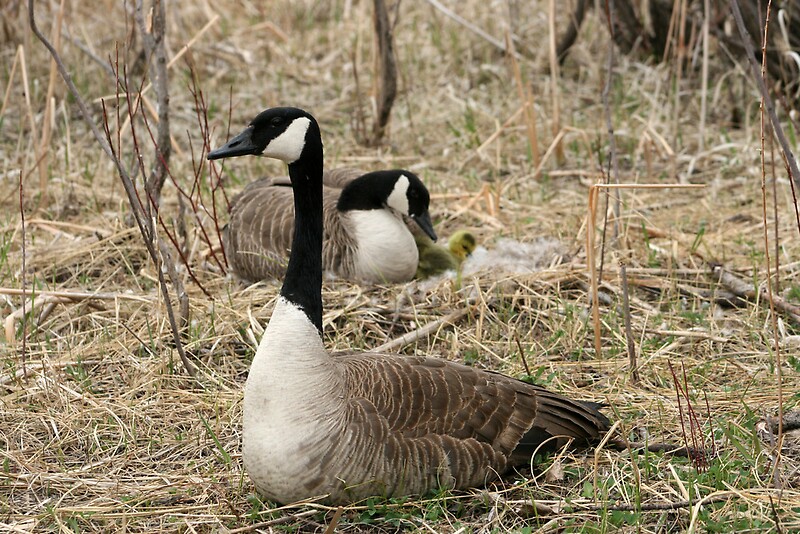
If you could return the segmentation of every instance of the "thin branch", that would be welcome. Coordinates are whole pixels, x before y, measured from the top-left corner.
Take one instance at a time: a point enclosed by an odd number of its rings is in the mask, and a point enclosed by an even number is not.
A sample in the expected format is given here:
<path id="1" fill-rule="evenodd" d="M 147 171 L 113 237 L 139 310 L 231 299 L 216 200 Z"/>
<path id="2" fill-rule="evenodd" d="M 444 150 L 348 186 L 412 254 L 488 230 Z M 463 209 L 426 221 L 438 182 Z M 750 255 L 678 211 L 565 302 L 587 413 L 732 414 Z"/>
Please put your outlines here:
<path id="1" fill-rule="evenodd" d="M 619 262 L 622 287 L 624 322 L 627 349 L 632 378 L 634 385 L 640 381 L 636 355 L 636 347 L 632 332 L 630 305 L 628 293 L 629 289 L 626 269 L 626 265 L 624 261 Z"/>
<path id="2" fill-rule="evenodd" d="M 769 129 L 764 120 L 764 99 L 762 95 L 760 110 L 760 149 L 762 209 L 763 232 L 765 253 L 767 294 L 770 310 L 770 318 L 773 334 L 776 365 L 776 376 L 778 391 L 779 426 L 773 473 L 775 487 L 779 489 L 783 486 L 780 474 L 781 451 L 780 446 L 783 435 L 782 423 L 783 403 L 782 378 L 782 365 L 776 313 L 771 272 L 771 253 L 769 247 L 769 234 L 767 216 L 767 198 L 765 136 Z M 772 2 L 768 0 L 765 17 L 761 53 L 762 51 L 761 79 L 766 80 L 766 65 L 767 60 L 766 49 L 768 40 L 770 15 Z"/>
<path id="3" fill-rule="evenodd" d="M 74 84 L 59 54 L 39 29 L 35 21 L 34 0 L 28 0 L 28 11 L 29 23 L 32 31 L 48 50 L 56 63 L 58 71 L 78 105 L 83 119 L 88 126 L 99 145 L 116 167 L 129 201 L 136 222 L 144 241 L 147 250 L 155 266 L 159 266 L 159 255 L 154 246 L 154 233 L 148 229 L 152 227 L 145 222 L 143 206 L 130 176 L 113 150 L 111 143 L 112 136 L 106 120 L 104 124 L 105 130 L 105 135 L 101 134 L 97 125 L 92 119 L 84 100 Z M 187 371 L 191 376 L 195 376 L 196 369 L 186 355 L 180 338 L 180 334 L 171 304 L 163 270 L 157 269 L 159 284 L 166 308 L 176 348 Z M 107 118 L 106 107 L 103 99 L 103 116 Z"/>
<path id="4" fill-rule="evenodd" d="M 454 12 L 442 4 L 437 0 L 426 0 L 430 5 L 452 20 L 466 28 L 470 31 L 481 37 L 504 52 L 513 54 L 518 59 L 523 59 L 523 56 L 516 51 L 508 49 L 503 42 L 493 37 L 478 27 Z"/>
<path id="5" fill-rule="evenodd" d="M 469 309 L 465 308 L 450 313 L 446 316 L 431 322 L 423 326 L 405 334 L 391 341 L 385 343 L 376 348 L 374 352 L 384 352 L 397 350 L 407 345 L 415 342 L 421 338 L 437 330 L 447 324 L 452 324 L 459 320 L 468 313 Z"/>
<path id="6" fill-rule="evenodd" d="M 149 57 L 149 72 L 156 95 L 158 123 L 157 143 L 154 148 L 156 152 L 155 166 L 146 182 L 146 190 L 158 207 L 160 203 L 161 190 L 166 180 L 167 174 L 167 166 L 172 152 L 169 124 L 169 101 L 167 63 L 165 41 L 166 10 L 165 5 L 165 0 L 153 0 L 153 5 L 151 9 L 151 27 L 149 32 L 145 20 L 142 0 L 136 2 L 135 17 L 142 38 L 146 53 Z"/>
<path id="7" fill-rule="evenodd" d="M 609 99 L 610 92 L 613 81 L 615 59 L 614 46 L 609 46 L 608 53 L 608 59 L 606 71 L 606 78 L 602 93 L 602 98 L 609 144 L 610 162 L 609 183 L 619 183 L 619 166 L 616 147 L 616 142 L 612 116 Z M 616 193 L 614 205 L 614 214 L 613 237 L 615 241 L 619 236 L 619 224 L 621 209 L 621 193 Z M 614 39 L 614 27 L 612 21 L 614 18 L 614 0 L 606 0 L 607 5 L 606 10 L 608 14 L 608 18 L 607 22 L 612 40 Z M 610 191 L 606 193 L 610 196 Z"/>
<path id="8" fill-rule="evenodd" d="M 378 45 L 378 73 L 377 114 L 373 128 L 371 143 L 375 145 L 379 145 L 383 138 L 390 118 L 391 112 L 397 93 L 397 72 L 395 52 L 393 46 L 392 25 L 390 25 L 388 13 L 384 0 L 374 0 L 374 27 Z"/>
<path id="9" fill-rule="evenodd" d="M 749 34 L 745 26 L 739 4 L 737 0 L 730 0 L 730 4 L 737 28 L 746 52 L 747 59 L 750 64 L 752 73 L 765 104 L 772 126 L 780 144 L 789 169 L 789 173 L 796 187 L 800 188 L 800 170 L 794 155 L 776 113 L 775 108 L 764 79 L 760 74 L 760 68 L 758 64 Z"/>
<path id="10" fill-rule="evenodd" d="M 21 278 L 22 291 L 26 290 L 26 229 L 24 203 L 24 185 L 23 173 L 20 169 L 19 178 L 19 209 L 21 220 L 21 263 L 22 265 Z M 27 333 L 27 324 L 26 301 L 28 299 L 22 298 L 22 329 L 21 352 L 21 363 L 24 377 L 27 377 L 26 359 L 27 359 L 26 343 Z"/>

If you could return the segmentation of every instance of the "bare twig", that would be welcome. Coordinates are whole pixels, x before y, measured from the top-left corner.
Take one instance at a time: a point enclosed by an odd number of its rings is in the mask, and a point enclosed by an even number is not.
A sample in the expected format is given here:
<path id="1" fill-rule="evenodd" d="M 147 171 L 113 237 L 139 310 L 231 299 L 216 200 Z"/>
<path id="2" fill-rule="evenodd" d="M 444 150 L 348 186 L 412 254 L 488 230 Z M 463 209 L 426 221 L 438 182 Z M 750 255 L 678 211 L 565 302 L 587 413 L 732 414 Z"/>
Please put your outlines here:
<path id="1" fill-rule="evenodd" d="M 213 222 L 216 235 L 216 243 L 222 251 L 222 259 L 218 258 L 214 251 L 215 247 L 198 217 L 197 221 L 203 238 L 211 251 L 211 257 L 224 274 L 228 265 L 220 223 L 221 215 L 221 206 L 218 206 L 218 194 L 226 209 L 230 206 L 222 176 L 216 165 L 209 166 L 209 177 L 211 193 L 211 206 L 210 211 L 199 194 L 199 186 L 206 160 L 205 156 L 210 149 L 210 132 L 208 122 L 208 107 L 203 93 L 198 84 L 196 72 L 193 65 L 190 66 L 192 84 L 189 89 L 192 95 L 195 105 L 196 120 L 200 128 L 203 144 L 198 158 L 194 151 L 194 145 L 189 137 L 190 146 L 192 150 L 192 162 L 195 172 L 193 188 L 198 192 L 198 196 L 203 203 L 203 211 L 209 212 Z M 196 218 L 198 215 L 198 209 L 193 202 L 192 207 Z"/>
<path id="2" fill-rule="evenodd" d="M 21 221 L 21 262 L 22 266 L 21 279 L 21 285 L 23 292 L 26 288 L 26 227 L 25 222 L 23 174 L 20 170 L 19 177 L 19 209 Z M 27 330 L 27 324 L 26 301 L 28 299 L 22 298 L 22 336 L 20 348 L 21 362 L 24 376 L 27 376 L 26 362 L 27 356 L 26 346 Z"/>
<path id="3" fill-rule="evenodd" d="M 619 175 L 619 167 L 616 146 L 616 141 L 609 99 L 610 92 L 613 80 L 615 59 L 614 46 L 608 46 L 608 59 L 606 73 L 606 78 L 602 93 L 602 99 L 606 123 L 608 138 L 611 168 L 609 174 L 609 183 L 617 184 L 620 182 Z M 614 215 L 613 238 L 615 241 L 619 236 L 619 223 L 621 211 L 621 192 L 616 192 L 614 205 Z M 611 23 L 614 18 L 614 0 L 606 0 L 608 18 L 607 22 L 610 34 L 614 39 L 614 25 Z M 608 190 L 607 195 L 612 194 Z"/>
<path id="4" fill-rule="evenodd" d="M 377 352 L 393 351 L 412 343 L 448 324 L 452 324 L 459 320 L 468 313 L 469 308 L 464 308 L 450 313 L 446 316 L 431 322 L 423 326 L 385 343 L 374 349 Z"/>
<path id="5" fill-rule="evenodd" d="M 522 360 L 523 366 L 528 377 L 532 376 L 530 368 L 528 364 L 526 356 L 520 341 L 519 334 L 516 330 L 514 333 L 514 338 L 519 351 L 521 360 Z"/>
<path id="6" fill-rule="evenodd" d="M 549 0 L 548 5 L 548 30 L 550 80 L 551 98 L 551 131 L 554 138 L 558 136 L 559 131 L 561 130 L 560 106 L 560 88 L 559 81 L 560 77 L 559 68 L 560 64 L 557 57 L 556 44 L 556 31 L 555 27 L 556 11 L 556 4 L 555 0 Z M 564 153 L 563 144 L 559 141 L 556 145 L 556 159 L 559 164 L 563 164 L 564 160 Z"/>
<path id="7" fill-rule="evenodd" d="M 763 233 L 764 240 L 765 260 L 767 272 L 766 282 L 767 288 L 767 295 L 770 311 L 770 319 L 772 328 L 776 363 L 776 377 L 778 389 L 779 423 L 778 433 L 775 450 L 775 457 L 773 473 L 774 486 L 779 489 L 783 486 L 780 475 L 781 446 L 783 434 L 782 423 L 783 402 L 782 385 L 782 369 L 780 344 L 771 273 L 771 253 L 769 245 L 769 234 L 767 216 L 767 198 L 765 136 L 770 129 L 766 126 L 764 118 L 764 98 L 762 94 L 760 110 L 760 146 L 762 209 Z M 766 48 L 768 40 L 770 15 L 772 1 L 768 0 L 764 22 L 764 33 L 762 41 L 762 54 L 761 79 L 766 80 L 766 63 L 767 59 Z"/>
<path id="8" fill-rule="evenodd" d="M 763 99 L 773 128 L 783 152 L 790 176 L 796 187 L 800 188 L 800 173 L 796 159 L 778 118 L 764 78 L 760 74 L 760 68 L 755 58 L 755 54 L 750 37 L 743 20 L 738 0 L 730 0 L 730 4 L 736 25 L 746 52 L 747 58 L 751 66 L 752 73 Z"/>
<path id="9" fill-rule="evenodd" d="M 374 11 L 373 18 L 378 47 L 378 70 L 377 113 L 370 142 L 374 145 L 378 145 L 383 139 L 397 92 L 397 73 L 396 60 L 393 46 L 392 27 L 384 0 L 374 0 Z"/>
<path id="10" fill-rule="evenodd" d="M 704 0 L 703 7 L 704 12 L 703 15 L 702 34 L 703 42 L 701 80 L 701 103 L 698 140 L 699 152 L 703 152 L 705 148 L 705 126 L 707 110 L 708 77 L 709 71 L 709 50 L 710 46 L 709 39 L 709 33 L 711 13 L 710 0 Z"/>
<path id="11" fill-rule="evenodd" d="M 493 37 L 478 27 L 454 12 L 437 0 L 426 0 L 429 4 L 449 18 L 468 29 L 470 31 L 481 37 L 504 52 L 512 54 L 518 59 L 522 59 L 524 57 L 514 50 L 508 49 L 503 42 Z"/>
<path id="12" fill-rule="evenodd" d="M 82 117 L 102 149 L 115 165 L 127 195 L 135 219 L 151 259 L 155 265 L 159 266 L 159 255 L 154 246 L 155 237 L 152 225 L 147 223 L 144 214 L 144 209 L 131 178 L 111 145 L 112 136 L 106 121 L 105 125 L 105 135 L 101 134 L 97 125 L 91 117 L 83 98 L 75 86 L 58 52 L 41 32 L 36 24 L 34 6 L 34 0 L 29 0 L 28 5 L 29 24 L 33 32 L 48 50 L 55 61 L 59 72 L 79 107 Z M 196 372 L 194 365 L 189 361 L 184 351 L 180 337 L 180 333 L 169 298 L 169 293 L 163 271 L 159 267 L 158 272 L 159 284 L 164 301 L 176 348 L 187 371 L 190 375 L 194 376 Z M 104 117 L 107 117 L 104 100 L 103 102 Z M 129 108 L 129 114 L 134 112 Z"/>
<path id="13" fill-rule="evenodd" d="M 708 458 L 705 449 L 700 446 L 702 442 L 701 434 L 701 426 L 691 401 L 688 388 L 688 380 L 686 374 L 685 367 L 682 362 L 681 368 L 682 372 L 682 383 L 679 379 L 672 365 L 672 361 L 668 361 L 670 371 L 672 375 L 675 387 L 682 432 L 686 449 L 690 452 L 688 456 L 692 461 L 699 472 L 708 469 Z M 686 404 L 685 411 L 683 406 L 682 397 Z M 689 445 L 689 440 L 691 440 L 691 448 Z M 687 434 L 687 425 L 688 427 L 688 437 Z"/>
<path id="14" fill-rule="evenodd" d="M 738 297 L 752 301 L 767 302 L 770 297 L 762 290 L 756 290 L 751 283 L 745 281 L 738 277 L 733 273 L 725 269 L 720 265 L 712 265 L 712 271 L 722 285 Z M 776 309 L 785 314 L 790 320 L 796 324 L 800 324 L 800 307 L 788 302 L 778 295 L 773 295 L 772 300 Z"/>
<path id="15" fill-rule="evenodd" d="M 632 332 L 630 306 L 628 294 L 629 290 L 626 269 L 626 265 L 624 261 L 620 261 L 619 263 L 622 286 L 623 308 L 625 332 L 628 356 L 632 379 L 634 384 L 639 382 L 639 375 L 637 363 L 635 343 Z"/>
<path id="16" fill-rule="evenodd" d="M 166 180 L 168 164 L 172 149 L 170 136 L 168 79 L 165 40 L 165 26 L 166 15 L 165 0 L 153 0 L 148 21 L 152 24 L 148 25 L 145 20 L 143 0 L 137 0 L 136 4 L 135 15 L 146 53 L 149 57 L 149 72 L 156 95 L 158 123 L 157 141 L 154 147 L 156 153 L 154 168 L 147 179 L 145 189 L 156 207 L 160 204 L 161 190 Z"/>

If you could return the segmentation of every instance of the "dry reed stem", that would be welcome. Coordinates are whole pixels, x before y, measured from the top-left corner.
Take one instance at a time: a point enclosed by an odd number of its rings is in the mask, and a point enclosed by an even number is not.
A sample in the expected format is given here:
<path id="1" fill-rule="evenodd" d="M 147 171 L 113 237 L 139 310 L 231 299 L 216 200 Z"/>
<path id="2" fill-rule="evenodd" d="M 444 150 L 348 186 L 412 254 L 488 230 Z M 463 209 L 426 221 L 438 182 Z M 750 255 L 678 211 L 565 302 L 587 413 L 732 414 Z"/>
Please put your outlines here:
<path id="1" fill-rule="evenodd" d="M 560 86 L 559 82 L 560 78 L 559 65 L 556 44 L 556 24 L 555 19 L 556 15 L 555 0 L 548 0 L 548 42 L 551 97 L 551 132 L 555 139 L 562 130 L 561 123 Z M 556 160 L 558 164 L 562 164 L 564 160 L 564 151 L 561 142 L 556 142 L 555 146 Z"/>
<path id="2" fill-rule="evenodd" d="M 45 111 L 42 121 L 42 129 L 36 153 L 39 160 L 38 164 L 40 187 L 40 195 L 37 210 L 41 208 L 43 202 L 48 199 L 48 189 L 47 185 L 49 169 L 49 145 L 51 141 L 52 127 L 55 112 L 53 99 L 57 77 L 57 67 L 55 61 L 51 60 L 45 100 Z M 65 0 L 61 0 L 51 32 L 51 41 L 56 49 L 60 50 Z"/>
<path id="3" fill-rule="evenodd" d="M 10 95 L 12 90 L 17 67 L 20 63 L 23 56 L 23 49 L 21 44 L 16 50 L 11 66 L 2 103 L 0 106 L 0 120 L 4 119 Z"/>
<path id="4" fill-rule="evenodd" d="M 515 54 L 512 53 L 508 55 L 508 59 L 511 64 L 518 95 L 521 105 L 520 109 L 505 122 L 502 127 L 496 129 L 495 133 L 491 136 L 479 146 L 476 152 L 480 152 L 480 150 L 490 143 L 519 115 L 520 111 L 524 114 L 525 121 L 532 158 L 532 162 L 537 169 L 540 168 L 540 157 L 538 141 L 538 135 L 536 129 L 536 118 L 532 89 L 526 85 L 523 79 L 519 63 Z M 509 32 L 506 32 L 506 45 L 509 50 L 514 51 L 514 45 Z M 538 173 L 533 178 L 537 179 Z"/>
<path id="5" fill-rule="evenodd" d="M 775 298 L 773 291 L 771 253 L 769 245 L 769 232 L 767 224 L 767 201 L 765 137 L 768 130 L 771 134 L 771 129 L 765 128 L 764 111 L 764 98 L 762 95 L 760 110 L 760 138 L 761 190 L 763 233 L 763 240 L 767 273 L 767 294 L 770 310 L 770 316 L 774 342 L 774 353 L 776 364 L 776 379 L 778 387 L 778 408 L 779 428 L 774 450 L 775 459 L 773 473 L 774 486 L 779 489 L 783 487 L 782 477 L 780 469 L 782 445 L 784 436 L 782 427 L 784 404 L 782 381 L 782 356 L 777 321 Z M 768 39 L 771 8 L 772 2 L 768 0 L 764 22 L 764 32 L 761 51 L 762 55 L 761 79 L 766 81 L 766 50 Z"/>

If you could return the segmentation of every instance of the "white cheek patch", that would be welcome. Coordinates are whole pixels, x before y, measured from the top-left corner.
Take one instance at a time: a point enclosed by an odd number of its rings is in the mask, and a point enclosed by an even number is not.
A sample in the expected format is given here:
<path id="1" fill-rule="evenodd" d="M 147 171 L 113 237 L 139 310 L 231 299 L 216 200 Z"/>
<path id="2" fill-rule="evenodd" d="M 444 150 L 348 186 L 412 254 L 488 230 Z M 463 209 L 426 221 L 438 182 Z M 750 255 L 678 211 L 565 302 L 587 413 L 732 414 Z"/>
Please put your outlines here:
<path id="1" fill-rule="evenodd" d="M 410 184 L 409 179 L 404 175 L 400 175 L 394 186 L 393 190 L 387 199 L 387 206 L 402 214 L 409 215 L 409 204 L 407 196 L 407 192 Z"/>
<path id="2" fill-rule="evenodd" d="M 293 163 L 299 159 L 305 145 L 306 137 L 306 133 L 310 125 L 310 120 L 306 117 L 301 117 L 292 121 L 285 131 L 269 143 L 263 152 L 263 156 L 276 158 L 281 160 L 288 164 Z"/>

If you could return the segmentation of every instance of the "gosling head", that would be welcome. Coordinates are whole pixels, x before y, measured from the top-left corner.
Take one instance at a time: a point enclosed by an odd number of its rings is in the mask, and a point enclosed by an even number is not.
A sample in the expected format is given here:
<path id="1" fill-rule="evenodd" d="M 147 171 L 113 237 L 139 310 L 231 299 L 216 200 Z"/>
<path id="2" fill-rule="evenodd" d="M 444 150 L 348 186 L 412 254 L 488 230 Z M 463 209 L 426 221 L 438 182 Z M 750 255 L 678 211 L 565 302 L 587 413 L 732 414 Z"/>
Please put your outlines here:
<path id="1" fill-rule="evenodd" d="M 448 248 L 460 261 L 464 261 L 477 248 L 477 241 L 475 237 L 471 232 L 464 230 L 460 230 L 452 235 L 448 241 Z"/>

